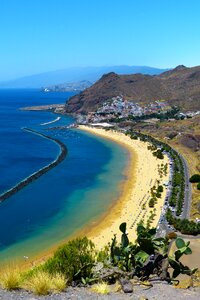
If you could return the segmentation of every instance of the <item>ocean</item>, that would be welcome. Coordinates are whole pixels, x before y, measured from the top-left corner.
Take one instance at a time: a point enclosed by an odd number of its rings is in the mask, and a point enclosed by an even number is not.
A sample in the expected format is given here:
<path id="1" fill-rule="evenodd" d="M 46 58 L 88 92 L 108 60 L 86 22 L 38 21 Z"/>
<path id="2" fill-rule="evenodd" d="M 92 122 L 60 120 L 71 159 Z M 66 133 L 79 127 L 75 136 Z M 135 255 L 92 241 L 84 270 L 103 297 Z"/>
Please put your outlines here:
<path id="1" fill-rule="evenodd" d="M 50 112 L 20 111 L 20 107 L 58 103 L 64 103 L 73 93 L 45 93 L 38 90 L 0 90 L 0 193 L 4 192 L 34 172 L 54 161 L 60 152 L 58 145 L 52 141 L 23 130 L 23 128 L 27 127 L 62 141 L 66 146 L 68 150 L 67 156 L 64 161 L 18 192 L 0 204 L 0 262 L 19 260 L 23 260 L 25 255 L 32 258 L 60 243 L 86 226 L 90 226 L 103 214 L 107 211 L 110 206 L 119 197 L 121 184 L 125 178 L 125 172 L 129 159 L 128 150 L 113 142 L 76 129 L 68 129 L 60 130 L 51 127 L 68 125 L 74 122 L 73 118 L 65 116 L 59 116 Z"/>

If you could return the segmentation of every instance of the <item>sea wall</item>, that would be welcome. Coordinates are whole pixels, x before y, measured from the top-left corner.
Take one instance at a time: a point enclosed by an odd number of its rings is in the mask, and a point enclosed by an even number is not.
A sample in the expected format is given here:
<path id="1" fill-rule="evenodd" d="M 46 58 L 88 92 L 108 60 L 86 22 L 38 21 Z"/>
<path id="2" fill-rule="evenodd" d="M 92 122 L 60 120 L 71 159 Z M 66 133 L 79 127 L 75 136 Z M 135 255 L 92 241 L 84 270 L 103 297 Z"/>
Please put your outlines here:
<path id="1" fill-rule="evenodd" d="M 60 141 L 56 139 L 51 137 L 44 134 L 28 128 L 23 128 L 23 130 L 36 134 L 44 138 L 51 140 L 57 144 L 60 148 L 60 153 L 56 159 L 51 163 L 35 172 L 23 180 L 21 181 L 16 185 L 2 194 L 0 196 L 0 202 L 4 201 L 5 200 L 19 191 L 32 182 L 37 179 L 44 174 L 56 166 L 64 160 L 67 154 L 67 149 L 65 145 Z"/>

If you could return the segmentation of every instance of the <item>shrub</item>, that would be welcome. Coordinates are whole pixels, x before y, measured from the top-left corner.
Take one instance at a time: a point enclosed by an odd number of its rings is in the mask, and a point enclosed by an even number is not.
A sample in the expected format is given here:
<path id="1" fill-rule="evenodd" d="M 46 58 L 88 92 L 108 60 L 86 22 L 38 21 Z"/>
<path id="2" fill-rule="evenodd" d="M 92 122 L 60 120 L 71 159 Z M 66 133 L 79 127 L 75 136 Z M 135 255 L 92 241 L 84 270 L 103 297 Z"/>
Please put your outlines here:
<path id="1" fill-rule="evenodd" d="M 57 250 L 52 258 L 51 258 L 44 264 L 43 269 L 51 274 L 59 273 L 65 275 L 69 282 L 76 281 L 80 281 L 82 277 L 84 278 L 91 277 L 92 272 L 92 268 L 95 261 L 94 258 L 94 244 L 85 237 L 83 238 L 78 238 L 69 242 L 63 246 L 62 246 Z"/>
<path id="2" fill-rule="evenodd" d="M 7 267 L 0 276 L 0 285 L 4 288 L 8 290 L 12 290 L 17 289 L 20 287 L 21 278 L 19 269 L 15 267 Z"/>
<path id="3" fill-rule="evenodd" d="M 135 135 L 131 135 L 131 139 L 137 140 L 139 138 Z"/>
<path id="4" fill-rule="evenodd" d="M 197 189 L 200 190 L 200 181 L 197 185 Z"/>
<path id="5" fill-rule="evenodd" d="M 107 264 L 107 263 L 109 256 L 109 250 L 110 250 L 108 245 L 105 246 L 105 247 L 96 253 L 96 258 L 97 262 L 102 262 L 103 264 Z"/>
<path id="6" fill-rule="evenodd" d="M 153 155 L 157 157 L 159 159 L 163 159 L 164 157 L 161 150 L 159 148 L 158 150 L 153 152 Z"/>
<path id="7" fill-rule="evenodd" d="M 152 197 L 149 201 L 149 207 L 152 207 L 150 208 L 154 207 L 155 203 L 155 199 L 153 198 Z"/>
<path id="8" fill-rule="evenodd" d="M 163 191 L 163 186 L 161 185 L 159 185 L 157 189 L 158 194 L 159 193 L 162 193 Z"/>
<path id="9" fill-rule="evenodd" d="M 190 177 L 190 181 L 191 183 L 195 183 L 200 182 L 200 174 L 195 174 Z"/>

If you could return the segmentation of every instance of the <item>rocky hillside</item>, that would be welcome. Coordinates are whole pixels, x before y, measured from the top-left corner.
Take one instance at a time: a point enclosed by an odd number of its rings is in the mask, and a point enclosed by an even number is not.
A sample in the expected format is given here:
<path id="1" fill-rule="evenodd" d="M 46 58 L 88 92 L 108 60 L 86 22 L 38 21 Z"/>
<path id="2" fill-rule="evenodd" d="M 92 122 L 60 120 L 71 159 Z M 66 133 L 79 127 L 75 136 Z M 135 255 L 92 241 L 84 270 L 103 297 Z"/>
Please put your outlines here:
<path id="1" fill-rule="evenodd" d="M 99 80 L 93 85 L 79 94 L 70 98 L 66 105 L 66 113 L 85 113 L 94 111 L 104 102 L 110 98 L 121 95 L 127 100 L 144 104 L 153 101 L 162 99 L 166 100 L 172 105 L 179 105 L 183 111 L 190 110 L 200 110 L 200 66 L 191 68 L 188 68 L 184 66 L 179 66 L 174 69 L 163 73 L 159 75 L 145 75 L 141 74 L 125 75 L 118 75 L 112 72 L 102 76 L 100 80 Z"/>

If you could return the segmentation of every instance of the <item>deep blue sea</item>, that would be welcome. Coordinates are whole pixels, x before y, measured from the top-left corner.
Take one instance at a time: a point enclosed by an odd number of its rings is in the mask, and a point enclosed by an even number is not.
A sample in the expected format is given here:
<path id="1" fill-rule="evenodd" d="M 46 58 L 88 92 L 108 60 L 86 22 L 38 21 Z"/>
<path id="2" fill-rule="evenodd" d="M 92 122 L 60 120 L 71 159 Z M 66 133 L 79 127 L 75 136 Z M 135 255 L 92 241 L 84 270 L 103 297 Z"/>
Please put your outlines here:
<path id="1" fill-rule="evenodd" d="M 53 126 L 67 125 L 74 121 L 71 117 L 61 116 L 60 120 L 52 124 L 40 125 L 55 120 L 58 116 L 49 112 L 20 111 L 19 108 L 27 106 L 57 103 L 64 103 L 73 93 L 44 93 L 38 90 L 0 90 L 0 193 L 2 193 L 37 170 L 55 160 L 60 150 L 57 144 L 40 136 L 24 131 L 22 127 L 28 127 L 61 140 L 66 145 L 68 152 L 66 159 L 57 166 L 0 204 L 0 261 L 21 259 L 25 256 L 32 257 L 61 242 L 85 226 L 90 226 L 100 215 L 104 213 L 120 194 L 120 184 L 125 178 L 124 171 L 129 161 L 127 150 L 112 141 L 97 137 L 76 129 L 52 130 Z"/>

